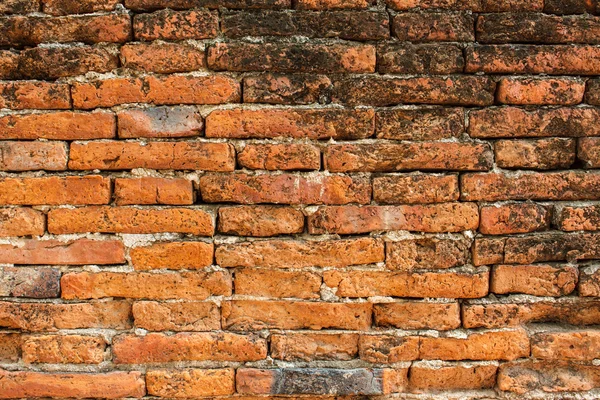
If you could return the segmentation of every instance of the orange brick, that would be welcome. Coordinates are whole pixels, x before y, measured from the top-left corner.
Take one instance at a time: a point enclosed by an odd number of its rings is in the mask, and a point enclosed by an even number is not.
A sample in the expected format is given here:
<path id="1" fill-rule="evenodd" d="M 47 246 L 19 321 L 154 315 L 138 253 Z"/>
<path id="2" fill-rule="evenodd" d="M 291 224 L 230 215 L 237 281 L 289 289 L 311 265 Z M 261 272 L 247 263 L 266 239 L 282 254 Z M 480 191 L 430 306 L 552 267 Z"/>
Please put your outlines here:
<path id="1" fill-rule="evenodd" d="M 444 269 L 466 265 L 468 261 L 470 243 L 463 238 L 455 239 L 419 238 L 386 242 L 386 268 L 394 270 L 435 269 Z"/>
<path id="2" fill-rule="evenodd" d="M 583 269 L 580 273 L 578 289 L 579 296 L 590 297 L 600 297 L 600 273 L 592 267 L 591 269 Z"/>
<path id="3" fill-rule="evenodd" d="M 436 203 L 449 202 L 458 200 L 460 195 L 457 175 L 410 174 L 378 176 L 373 178 L 373 197 L 375 201 L 381 204 L 393 204 Z"/>
<path id="4" fill-rule="evenodd" d="M 461 323 L 460 306 L 458 303 L 433 303 L 427 302 L 407 301 L 409 302 L 388 303 L 374 304 L 374 315 L 375 325 L 385 327 L 393 327 L 406 330 L 415 329 L 424 329 L 447 330 L 459 328 Z"/>
<path id="5" fill-rule="evenodd" d="M 53 15 L 82 14 L 104 11 L 113 11 L 120 2 L 119 0 L 86 0 L 79 2 L 73 2 L 69 0 L 42 0 L 43 10 L 45 13 Z"/>
<path id="6" fill-rule="evenodd" d="M 558 169 L 567 169 L 574 163 L 576 156 L 576 143 L 575 139 L 557 138 L 549 139 L 525 140 L 500 140 L 495 143 L 495 157 L 497 166 L 502 168 L 517 169 L 537 169 L 541 170 Z"/>
<path id="7" fill-rule="evenodd" d="M 600 168 L 600 140 L 597 138 L 582 138 L 578 140 L 577 154 L 577 158 L 583 162 L 585 168 Z"/>
<path id="8" fill-rule="evenodd" d="M 23 360 L 25 363 L 80 364 L 100 364 L 104 359 L 104 354 L 106 347 L 106 343 L 104 339 L 100 337 L 73 335 L 54 335 L 52 336 L 30 336 L 25 338 L 23 344 Z"/>
<path id="9" fill-rule="evenodd" d="M 287 334 L 275 334 L 271 336 L 271 355 L 274 359 L 278 359 L 286 361 L 303 361 L 328 360 L 353 360 L 358 354 L 358 340 L 359 336 L 356 334 L 332 334 L 310 333 L 291 333 Z"/>
<path id="10" fill-rule="evenodd" d="M 163 243 L 156 243 L 152 245 L 144 247 L 135 247 L 130 250 L 130 256 L 134 269 L 139 270 L 166 269 L 201 269 L 212 264 L 214 248 L 212 243 L 196 242 L 165 242 Z"/>
<path id="11" fill-rule="evenodd" d="M 561 332 L 540 333 L 536 334 L 532 337 L 532 356 L 538 359 L 557 360 L 592 360 L 600 357 L 600 334 L 595 331 L 589 330 L 585 331 Z"/>
<path id="12" fill-rule="evenodd" d="M 246 268 L 235 271 L 235 294 L 275 298 L 292 298 L 311 299 L 320 298 L 321 277 L 317 274 L 313 272 L 307 272 L 280 270 L 253 269 Z"/>
<path id="13" fill-rule="evenodd" d="M 243 79 L 243 85 L 244 89 L 243 98 L 243 103 L 254 103 L 285 104 L 292 105 L 318 103 L 323 102 L 331 85 L 331 81 L 326 75 L 304 74 L 288 74 L 264 73 L 257 76 L 248 76 Z"/>
<path id="14" fill-rule="evenodd" d="M 195 136 L 200 135 L 204 125 L 202 117 L 195 107 L 187 106 L 179 106 L 169 107 L 165 106 L 164 107 L 132 108 L 117 112 L 119 136 L 121 138 L 171 138 Z"/>
<path id="15" fill-rule="evenodd" d="M 157 204 L 188 205 L 193 204 L 194 200 L 194 193 L 191 181 L 183 178 L 162 178 L 144 177 L 142 178 L 116 178 L 115 183 L 114 194 L 115 204 L 121 205 L 140 204 Z"/>
<path id="16" fill-rule="evenodd" d="M 432 391 L 467 390 L 473 390 L 492 389 L 496 381 L 496 374 L 498 367 L 495 365 L 464 365 L 460 364 L 451 366 L 432 367 L 415 363 L 411 366 L 409 384 L 412 392 L 417 393 L 428 393 Z"/>
<path id="17" fill-rule="evenodd" d="M 40 236 L 44 234 L 45 230 L 45 217 L 43 213 L 29 208 L 4 208 L 0 210 L 0 236 Z"/>
<path id="18" fill-rule="evenodd" d="M 464 113 L 464 109 L 460 108 L 443 108 L 404 109 L 378 110 L 376 114 L 376 138 L 403 140 L 431 140 L 446 139 L 459 136 L 465 130 Z"/>
<path id="19" fill-rule="evenodd" d="M 112 240 L 100 240 L 80 239 L 68 241 L 50 240 L 25 240 L 15 245 L 9 244 L 0 244 L 0 264 L 64 265 L 107 264 L 121 264 L 125 262 L 124 247 L 120 241 Z"/>
<path id="20" fill-rule="evenodd" d="M 546 265 L 523 265 L 519 266 L 505 265 L 497 265 L 492 271 L 491 278 L 490 291 L 497 294 L 522 293 L 539 296 L 562 296 L 570 294 L 576 288 L 578 277 L 578 268 L 567 266 L 557 267 Z"/>
<path id="21" fill-rule="evenodd" d="M 206 66 L 204 49 L 183 43 L 154 43 L 129 43 L 121 47 L 120 51 L 122 63 L 124 67 L 136 70 L 165 74 L 181 72 L 195 71 L 203 68 Z"/>
<path id="22" fill-rule="evenodd" d="M 16 110 L 27 109 L 67 109 L 71 108 L 71 98 L 69 86 L 68 84 L 49 82 L 27 81 L 18 81 L 16 82 L 0 82 L 0 108 L 7 108 Z"/>
<path id="23" fill-rule="evenodd" d="M 472 261 L 475 266 L 495 264 L 504 262 L 504 254 L 505 238 L 483 237 L 475 239 L 472 245 Z"/>
<path id="24" fill-rule="evenodd" d="M 397 336 L 377 335 L 361 335 L 359 344 L 360 350 L 360 359 L 367 362 L 374 363 L 395 363 L 405 361 L 417 360 L 419 356 L 419 346 L 420 338 L 412 336 L 405 336 L 401 337 Z"/>
<path id="25" fill-rule="evenodd" d="M 298 0 L 296 7 L 302 10 L 324 10 L 347 9 L 363 9 L 367 8 L 371 4 L 369 0 Z"/>
<path id="26" fill-rule="evenodd" d="M 295 234 L 303 232 L 304 224 L 304 214 L 300 211 L 293 208 L 286 207 L 266 206 L 241 206 L 237 207 L 220 207 L 218 215 L 218 231 L 226 234 L 242 236 L 256 236 L 263 237 L 274 236 L 284 234 Z"/>
<path id="27" fill-rule="evenodd" d="M 566 231 L 581 231 L 579 230 L 595 231 L 600 230 L 600 207 L 597 205 L 589 205 L 587 206 L 568 206 L 562 207 L 557 210 L 556 223 L 559 229 Z"/>
<path id="28" fill-rule="evenodd" d="M 172 398 L 206 396 L 232 395 L 235 391 L 235 370 L 231 368 L 226 369 L 197 369 L 175 370 L 151 370 L 146 373 L 146 382 L 148 394 L 154 396 Z"/>
<path id="29" fill-rule="evenodd" d="M 188 302 L 162 303 L 151 301 L 140 301 L 134 303 L 132 309 L 135 326 L 144 329 L 152 331 L 208 331 L 219 330 L 221 326 L 220 319 L 220 311 L 218 306 L 213 303 L 207 302 Z"/>
<path id="30" fill-rule="evenodd" d="M 501 103 L 505 104 L 528 105 L 574 105 L 582 103 L 585 89 L 585 83 L 579 80 L 565 78 L 539 79 L 519 79 L 505 78 L 498 83 L 497 100 Z"/>
<path id="31" fill-rule="evenodd" d="M 0 118 L 0 139 L 36 139 L 69 140 L 107 139 L 114 138 L 116 134 L 116 125 L 114 113 L 106 112 L 80 113 L 76 112 L 65 111 L 60 112 L 37 114 L 26 114 L 8 115 Z"/>
<path id="32" fill-rule="evenodd" d="M 495 206 L 483 206 L 480 211 L 481 216 L 480 229 L 480 233 L 494 235 L 532 232 L 549 229 L 550 225 L 550 213 L 546 207 L 532 203 L 511 204 Z"/>
<path id="33" fill-rule="evenodd" d="M 320 170 L 321 156 L 319 148 L 313 145 L 303 144 L 248 144 L 244 148 L 238 155 L 238 162 L 241 167 L 252 169 L 279 170 Z"/>
<path id="34" fill-rule="evenodd" d="M 66 169 L 67 159 L 66 144 L 59 142 L 18 142 L 0 141 L 0 171 L 27 171 L 36 170 L 59 171 Z"/>
<path id="35" fill-rule="evenodd" d="M 22 342 L 21 335 L 17 333 L 2 333 L 0 336 L 0 360 L 3 362 L 17 362 L 21 357 L 21 344 Z"/>
<path id="36" fill-rule="evenodd" d="M 108 14 L 104 14 L 77 16 L 69 16 L 50 18 L 33 18 L 28 20 L 30 30 L 26 33 L 24 41 L 30 44 L 35 44 L 53 42 L 63 43 L 72 42 L 83 42 L 89 44 L 104 42 L 123 43 L 130 39 L 131 35 L 131 23 L 130 16 L 126 13 L 112 13 Z"/>
<path id="37" fill-rule="evenodd" d="M 212 38 L 216 37 L 219 26 L 219 17 L 217 12 L 213 11 L 196 10 L 182 11 L 174 11 L 166 9 L 151 13 L 134 15 L 133 20 L 133 31 L 136 39 L 146 41 L 151 41 L 159 39 L 166 40 L 203 39 Z"/>
<path id="38" fill-rule="evenodd" d="M 61 177 L 54 176 L 50 177 L 30 178 L 0 178 L 0 204 L 5 205 L 57 205 L 70 204 L 74 205 L 97 204 L 108 204 L 110 200 L 110 179 L 99 176 L 87 176 L 83 177 L 75 176 Z"/>

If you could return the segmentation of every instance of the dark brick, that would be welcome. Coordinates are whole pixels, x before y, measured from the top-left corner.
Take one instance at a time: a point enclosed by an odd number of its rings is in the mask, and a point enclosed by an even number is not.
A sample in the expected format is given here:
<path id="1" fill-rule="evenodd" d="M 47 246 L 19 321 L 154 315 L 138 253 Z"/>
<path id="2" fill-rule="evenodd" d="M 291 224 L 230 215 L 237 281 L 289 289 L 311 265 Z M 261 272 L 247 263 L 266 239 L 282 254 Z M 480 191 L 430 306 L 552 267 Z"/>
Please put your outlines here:
<path id="1" fill-rule="evenodd" d="M 383 73 L 414 74 L 444 74 L 459 73 L 463 71 L 464 61 L 462 50 L 457 45 L 444 45 L 446 44 L 434 45 L 426 44 L 422 45 L 406 44 L 386 44 L 378 47 L 377 56 L 377 71 Z"/>
<path id="2" fill-rule="evenodd" d="M 22 297 L 35 298 L 55 298 L 60 296 L 60 278 L 61 274 L 59 270 L 54 268 L 48 268 L 10 267 L 3 267 L 0 271 L 0 296 Z"/>
<path id="3" fill-rule="evenodd" d="M 255 76 L 245 77 L 243 81 L 243 102 L 250 103 L 285 104 L 292 105 L 316 103 L 326 103 L 330 95 L 331 85 L 331 81 L 326 75 L 302 74 L 274 74 L 268 73 Z"/>

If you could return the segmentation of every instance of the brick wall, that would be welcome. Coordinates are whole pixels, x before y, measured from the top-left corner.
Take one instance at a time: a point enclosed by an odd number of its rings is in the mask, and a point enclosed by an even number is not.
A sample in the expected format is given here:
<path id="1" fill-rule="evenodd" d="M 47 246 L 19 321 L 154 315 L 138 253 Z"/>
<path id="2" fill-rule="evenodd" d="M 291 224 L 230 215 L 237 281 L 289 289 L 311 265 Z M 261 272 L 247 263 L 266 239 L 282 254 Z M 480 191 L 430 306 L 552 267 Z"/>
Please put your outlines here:
<path id="1" fill-rule="evenodd" d="M 267 399 L 280 394 L 295 399 L 416 398 L 423 399 L 574 398 L 600 397 L 600 172 L 600 16 L 598 0 L 343 0 L 0 0 L 0 369 L 0 398 L 202 398 Z"/>

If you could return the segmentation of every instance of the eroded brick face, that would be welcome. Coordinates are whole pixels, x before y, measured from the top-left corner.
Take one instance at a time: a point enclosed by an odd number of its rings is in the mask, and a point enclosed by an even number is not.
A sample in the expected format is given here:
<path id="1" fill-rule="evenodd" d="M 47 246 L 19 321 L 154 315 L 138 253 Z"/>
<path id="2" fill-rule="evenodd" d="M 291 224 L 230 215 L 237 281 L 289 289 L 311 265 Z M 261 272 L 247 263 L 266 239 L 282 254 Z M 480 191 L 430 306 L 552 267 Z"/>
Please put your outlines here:
<path id="1" fill-rule="evenodd" d="M 595 399 L 600 396 L 600 67 L 600 0 L 0 0 L 0 399 L 119 399 L 316 400 L 451 399 Z"/>

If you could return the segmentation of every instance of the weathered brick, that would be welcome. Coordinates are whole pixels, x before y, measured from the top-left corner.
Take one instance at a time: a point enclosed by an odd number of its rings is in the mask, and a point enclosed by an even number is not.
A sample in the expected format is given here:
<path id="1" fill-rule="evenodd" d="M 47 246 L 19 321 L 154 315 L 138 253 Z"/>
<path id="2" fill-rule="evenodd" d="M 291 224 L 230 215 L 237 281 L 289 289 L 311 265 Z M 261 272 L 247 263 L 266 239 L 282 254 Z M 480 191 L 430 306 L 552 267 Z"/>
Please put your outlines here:
<path id="1" fill-rule="evenodd" d="M 113 11 L 120 2 L 120 0 L 85 0 L 77 2 L 73 2 L 70 0 L 42 0 L 43 11 L 48 14 L 55 15 L 82 14 L 106 11 Z"/>
<path id="2" fill-rule="evenodd" d="M 581 270 L 579 279 L 578 292 L 579 295 L 585 297 L 600 297 L 600 274 L 596 268 L 593 265 L 592 267 L 583 269 Z"/>
<path id="3" fill-rule="evenodd" d="M 277 298 L 292 298 L 311 299 L 320 298 L 321 277 L 317 274 L 313 272 L 244 268 L 235 271 L 235 294 L 254 296 Z"/>
<path id="4" fill-rule="evenodd" d="M 106 348 L 106 343 L 104 339 L 100 337 L 91 336 L 69 335 L 53 335 L 51 336 L 29 336 L 24 339 L 22 348 L 23 354 L 23 362 L 28 363 L 79 364 L 100 364 L 104 359 L 104 352 Z"/>
<path id="5" fill-rule="evenodd" d="M 35 44 L 51 42 L 65 43 L 68 42 L 82 42 L 88 44 L 106 42 L 123 43 L 130 39 L 131 33 L 131 21 L 129 15 L 125 13 L 112 13 L 108 14 L 100 14 L 77 16 L 69 16 L 50 18 L 35 18 L 27 19 L 27 31 L 23 38 L 20 40 L 21 44 Z"/>
<path id="6" fill-rule="evenodd" d="M 364 233 L 376 231 L 388 231 L 403 230 L 425 232 L 457 232 L 477 229 L 479 222 L 479 213 L 476 203 L 445 203 L 441 204 L 392 206 L 353 206 L 321 207 L 308 218 L 309 232 L 314 234 L 327 233 L 349 234 Z"/>
<path id="7" fill-rule="evenodd" d="M 44 234 L 45 230 L 45 217 L 43 213 L 29 208 L 2 208 L 0 211 L 0 235 L 5 237 L 16 236 L 40 236 Z"/>
<path id="8" fill-rule="evenodd" d="M 177 106 L 173 107 L 154 107 L 122 110 L 117 113 L 119 138 L 175 138 L 193 136 L 197 136 L 201 134 L 204 124 L 202 117 L 196 108 L 183 106 Z"/>
<path id="9" fill-rule="evenodd" d="M 15 297 L 42 298 L 55 298 L 60 296 L 60 278 L 61 274 L 59 270 L 54 268 L 42 268 L 36 267 L 32 268 L 20 267 L 2 267 L 0 270 L 0 296 Z"/>
<path id="10" fill-rule="evenodd" d="M 248 76 L 243 79 L 243 99 L 244 103 L 258 103 L 279 104 L 296 105 L 300 104 L 323 103 L 329 95 L 331 85 L 331 81 L 326 75 L 304 74 L 282 74 L 264 73 L 257 76 Z"/>
<path id="11" fill-rule="evenodd" d="M 480 211 L 480 222 L 479 231 L 484 234 L 495 235 L 522 233 L 526 233 L 550 229 L 550 213 L 546 207 L 533 203 L 515 203 L 511 204 L 488 206 L 483 206 Z"/>
<path id="12" fill-rule="evenodd" d="M 579 138 L 577 146 L 577 158 L 583 162 L 585 168 L 600 168 L 600 141 L 596 138 Z"/>
<path id="13" fill-rule="evenodd" d="M 376 51 L 374 46 L 365 44 L 303 44 L 235 42 L 231 43 L 218 43 L 208 48 L 208 65 L 210 69 L 220 71 L 262 71 L 285 72 L 327 73 L 367 73 L 375 71 L 376 57 Z"/>
<path id="14" fill-rule="evenodd" d="M 163 243 L 156 243 L 149 246 L 132 248 L 130 252 L 131 261 L 135 270 L 170 269 L 201 269 L 212 264 L 213 260 L 213 244 L 201 242 L 165 242 Z"/>
<path id="15" fill-rule="evenodd" d="M 219 26 L 219 20 L 218 13 L 214 11 L 195 10 L 183 11 L 174 11 L 166 9 L 154 13 L 138 14 L 134 15 L 133 20 L 133 32 L 135 39 L 144 41 L 165 40 L 204 39 L 216 37 Z"/>
<path id="16" fill-rule="evenodd" d="M 378 47 L 377 52 L 377 71 L 381 73 L 424 74 L 440 74 L 463 73 L 464 61 L 462 50 L 458 46 L 442 44 L 438 45 L 420 44 L 402 44 L 385 44 Z"/>
<path id="17" fill-rule="evenodd" d="M 589 10 L 592 14 L 596 11 L 594 7 L 594 1 L 582 0 L 545 0 L 544 9 L 544 13 L 557 14 L 582 14 Z"/>
<path id="18" fill-rule="evenodd" d="M 308 144 L 292 144 L 247 144 L 242 151 L 238 153 L 238 164 L 242 167 L 252 169 L 279 170 L 320 170 L 321 156 L 320 149 L 316 146 Z"/>
<path id="19" fill-rule="evenodd" d="M 262 237 L 275 236 L 283 234 L 297 234 L 303 232 L 304 224 L 304 216 L 301 211 L 288 207 L 264 206 L 240 206 L 238 207 L 220 207 L 218 215 L 218 231 L 222 233 L 243 236 L 258 236 Z"/>
<path id="20" fill-rule="evenodd" d="M 123 245 L 120 241 L 112 240 L 100 240 L 80 239 L 68 241 L 52 240 L 35 240 L 31 239 L 22 241 L 16 244 L 4 244 L 0 245 L 0 263 L 5 264 L 52 265 L 74 265 L 97 264 L 121 264 L 125 262 L 124 249 Z"/>
<path id="21" fill-rule="evenodd" d="M 23 81 L 18 81 L 14 82 L 0 82 L 0 108 L 7 108 L 15 110 L 28 109 L 67 109 L 71 108 L 71 96 L 68 84 L 51 82 Z M 0 119 L 0 121 L 16 117 L 9 116 Z M 3 123 L 0 123 L 0 127 L 4 130 Z"/>
<path id="22" fill-rule="evenodd" d="M 265 175 L 251 175 L 239 173 L 226 175 L 222 174 L 206 174 L 200 178 L 200 190 L 203 202 L 211 203 L 230 202 L 244 204 L 270 203 L 279 204 L 343 204 L 354 203 L 365 204 L 370 202 L 371 196 L 371 186 L 367 178 L 336 175 L 315 174 L 311 176 L 305 176 L 293 174 Z"/>
<path id="23" fill-rule="evenodd" d="M 434 297 L 439 298 L 475 298 L 484 297 L 488 292 L 489 275 L 487 270 L 473 273 L 465 272 L 419 272 L 415 273 L 402 271 L 397 272 L 387 271 L 330 271 L 324 273 L 324 282 L 327 286 L 337 289 L 336 295 L 342 297 L 349 297 L 353 298 L 379 296 L 426 298 Z"/>
<path id="24" fill-rule="evenodd" d="M 297 0 L 295 7 L 301 10 L 324 10 L 347 9 L 363 9 L 368 8 L 371 3 L 371 0 Z"/>
<path id="25" fill-rule="evenodd" d="M 0 171 L 27 171 L 36 170 L 59 171 L 66 169 L 67 157 L 66 144 L 59 142 L 20 142 L 0 141 Z"/>
<path id="26" fill-rule="evenodd" d="M 132 309 L 135 326 L 144 329 L 152 331 L 209 331 L 218 330 L 221 328 L 219 307 L 215 304 L 210 302 L 190 302 L 162 303 L 151 301 L 140 301 L 134 303 Z"/>
<path id="27" fill-rule="evenodd" d="M 557 225 L 561 230 L 568 231 L 589 230 L 591 231 L 600 230 L 600 207 L 596 205 L 591 205 L 589 206 L 566 206 L 561 208 L 557 217 L 558 218 Z"/>
<path id="28" fill-rule="evenodd" d="M 504 254 L 505 238 L 484 237 L 480 237 L 475 239 L 472 245 L 472 261 L 475 266 L 498 264 L 504 262 Z"/>
<path id="29" fill-rule="evenodd" d="M 497 167 L 513 169 L 537 169 L 541 170 L 558 169 L 567 169 L 575 162 L 576 146 L 576 142 L 574 139 L 562 138 L 551 138 L 547 139 L 521 140 L 500 140 L 495 143 L 494 148 Z"/>
<path id="30" fill-rule="evenodd" d="M 470 10 L 474 12 L 489 12 L 542 11 L 544 6 L 544 0 L 450 0 L 386 0 L 386 4 L 391 8 L 395 10 L 402 11 L 417 8 L 426 10 L 431 9 L 458 10 Z"/>
<path id="31" fill-rule="evenodd" d="M 585 98 L 586 103 L 594 105 L 600 105 L 600 80 L 596 79 L 590 79 L 587 83 L 587 89 L 586 93 Z"/>
<path id="32" fill-rule="evenodd" d="M 373 110 L 307 109 L 271 109 L 257 110 L 233 109 L 231 110 L 217 110 L 210 113 L 206 119 L 206 136 L 210 138 L 228 138 L 232 139 L 255 138 L 274 138 L 283 137 L 315 139 L 360 139 L 372 136 L 374 131 L 374 120 L 375 114 Z"/>
<path id="33" fill-rule="evenodd" d="M 39 0 L 4 0 L 0 5 L 0 14 L 25 14 L 39 11 L 40 7 Z"/>
<path id="34" fill-rule="evenodd" d="M 527 264 L 535 262 L 558 261 L 566 260 L 570 261 L 592 259 L 598 258 L 600 251 L 600 235 L 590 234 L 546 234 L 537 236 L 521 237 L 510 237 L 506 239 L 506 243 L 504 249 L 504 261 L 507 263 Z"/>
<path id="35" fill-rule="evenodd" d="M 503 78 L 498 84 L 497 97 L 497 101 L 504 104 L 529 105 L 574 105 L 582 103 L 585 89 L 585 83 L 579 80 L 566 78 L 535 79 L 527 78 L 518 79 L 510 78 Z"/>
<path id="36" fill-rule="evenodd" d="M 497 367 L 496 365 L 464 365 L 460 364 L 449 366 L 434 367 L 424 364 L 415 363 L 411 366 L 409 384 L 412 392 L 417 393 L 429 393 L 433 391 L 466 390 L 474 390 L 491 389 L 495 386 Z"/>
<path id="37" fill-rule="evenodd" d="M 180 333 L 172 335 L 167 335 L 160 333 L 151 333 L 144 336 L 122 335 L 114 337 L 112 346 L 114 357 L 114 362 L 118 364 L 136 364 L 159 363 L 182 361 L 257 361 L 267 358 L 267 345 L 265 339 L 252 335 L 242 335 L 225 332 L 218 333 Z"/>
<path id="38" fill-rule="evenodd" d="M 120 54 L 122 65 L 126 68 L 147 72 L 151 72 L 164 74 L 195 71 L 206 67 L 205 54 L 205 49 L 193 45 L 182 43 L 165 43 L 154 42 L 150 43 L 129 43 L 121 47 Z"/>
<path id="39" fill-rule="evenodd" d="M 127 9 L 138 11 L 151 11 L 163 8 L 169 8 L 178 10 L 198 7 L 217 8 L 222 7 L 236 9 L 266 9 L 291 8 L 291 0 L 125 0 L 125 5 Z"/>
<path id="40" fill-rule="evenodd" d="M 405 337 L 381 335 L 361 335 L 359 344 L 360 348 L 360 359 L 367 362 L 376 363 L 395 363 L 405 361 L 417 360 L 419 356 L 419 343 L 420 341 L 418 337 L 410 336 Z"/>
<path id="41" fill-rule="evenodd" d="M 374 305 L 374 315 L 375 325 L 383 327 L 392 327 L 406 330 L 421 329 L 449 330 L 459 328 L 461 323 L 460 310 L 460 306 L 457 302 L 451 303 L 441 303 L 409 301 L 408 302 L 382 303 Z"/>
<path id="42" fill-rule="evenodd" d="M 22 339 L 20 334 L 14 333 L 0 333 L 0 360 L 3 362 L 17 362 L 21 357 L 22 352 L 21 349 Z"/>
<path id="43" fill-rule="evenodd" d="M 9 50 L 0 50 L 0 79 L 17 79 L 21 78 L 19 70 L 19 65 L 20 55 L 18 52 Z"/>
<path id="44" fill-rule="evenodd" d="M 520 293 L 528 294 L 538 296 L 562 296 L 570 294 L 576 288 L 578 277 L 578 268 L 570 266 L 559 266 L 541 265 L 522 265 L 518 266 L 506 265 L 501 265 L 495 266 L 492 270 L 491 276 L 490 291 L 497 294 Z"/>
<path id="45" fill-rule="evenodd" d="M 62 112 L 35 114 L 19 114 L 0 117 L 0 139 L 15 139 L 26 140 L 35 139 L 68 140 L 110 139 L 116 136 L 116 124 L 114 114 L 107 112 L 79 113 L 64 111 Z"/>
<path id="46" fill-rule="evenodd" d="M 370 264 L 384 261 L 384 242 L 378 239 L 368 238 L 321 241 L 273 240 L 246 242 L 231 244 L 218 244 L 216 250 L 216 263 L 223 267 L 249 267 L 284 268 L 325 267 L 344 267 L 352 265 Z"/>
<path id="47" fill-rule="evenodd" d="M 462 108 L 451 108 L 430 108 L 377 110 L 376 117 L 375 137 L 385 139 L 408 140 L 418 141 L 423 140 L 432 140 L 447 139 L 459 136 L 465 130 L 464 111 Z"/>
<path id="48" fill-rule="evenodd" d="M 386 268 L 396 270 L 431 269 L 445 269 L 453 267 L 461 266 L 467 263 L 469 254 L 469 242 L 464 239 L 448 239 L 426 238 L 420 238 L 395 241 L 386 241 Z"/>
<path id="49" fill-rule="evenodd" d="M 463 13 L 442 13 L 438 12 L 418 13 L 407 12 L 397 14 L 393 20 L 393 30 L 394 34 L 400 41 L 421 42 L 440 41 L 463 42 L 471 42 L 475 40 L 474 27 L 474 19 L 471 14 Z"/>
<path id="50" fill-rule="evenodd" d="M 355 105 L 388 106 L 400 104 L 430 104 L 476 106 L 485 106 L 494 104 L 494 96 L 495 84 L 489 77 L 481 76 L 466 76 L 440 77 L 422 77 L 394 78 L 371 76 L 365 76 L 358 78 L 342 78 L 334 83 L 332 99 L 334 102 Z"/>
<path id="51" fill-rule="evenodd" d="M 373 178 L 373 198 L 376 202 L 386 204 L 420 204 L 450 202 L 458 200 L 460 195 L 457 175 L 409 174 L 395 175 L 378 176 Z"/>
<path id="52" fill-rule="evenodd" d="M 225 369 L 197 369 L 175 370 L 151 370 L 147 372 L 146 377 L 147 390 L 149 395 L 170 398 L 229 395 L 235 393 L 235 370 L 231 368 Z"/>
<path id="53" fill-rule="evenodd" d="M 238 331 L 269 329 L 309 329 L 313 330 L 332 329 L 363 330 L 370 328 L 372 316 L 372 306 L 368 303 L 340 303 L 288 301 L 268 301 L 238 300 L 222 303 L 222 319 L 223 329 Z"/>
<path id="54" fill-rule="evenodd" d="M 489 145 L 473 143 L 418 142 L 416 143 L 387 143 L 351 144 L 331 144 L 327 146 L 324 155 L 325 169 L 334 172 L 381 172 L 411 170 L 439 170 L 482 171 L 491 169 L 493 161 L 493 154 Z"/>
<path id="55" fill-rule="evenodd" d="M 538 359 L 559 360 L 591 360 L 600 357 L 600 333 L 596 331 L 588 330 L 586 331 L 560 332 L 538 333 L 532 337 L 532 356 Z"/>
<path id="56" fill-rule="evenodd" d="M 162 204 L 185 205 L 193 204 L 194 200 L 194 195 L 192 182 L 184 178 L 165 178 L 143 177 L 141 178 L 119 178 L 115 179 L 114 195 L 115 204 L 119 205 L 140 204 Z"/>
<path id="57" fill-rule="evenodd" d="M 346 334 L 342 333 L 336 334 L 308 333 L 290 333 L 286 334 L 275 334 L 271 336 L 271 355 L 274 359 L 278 359 L 286 361 L 304 361 L 327 360 L 334 360 L 345 361 L 354 359 L 358 354 L 358 345 L 359 335 L 355 334 Z"/>

